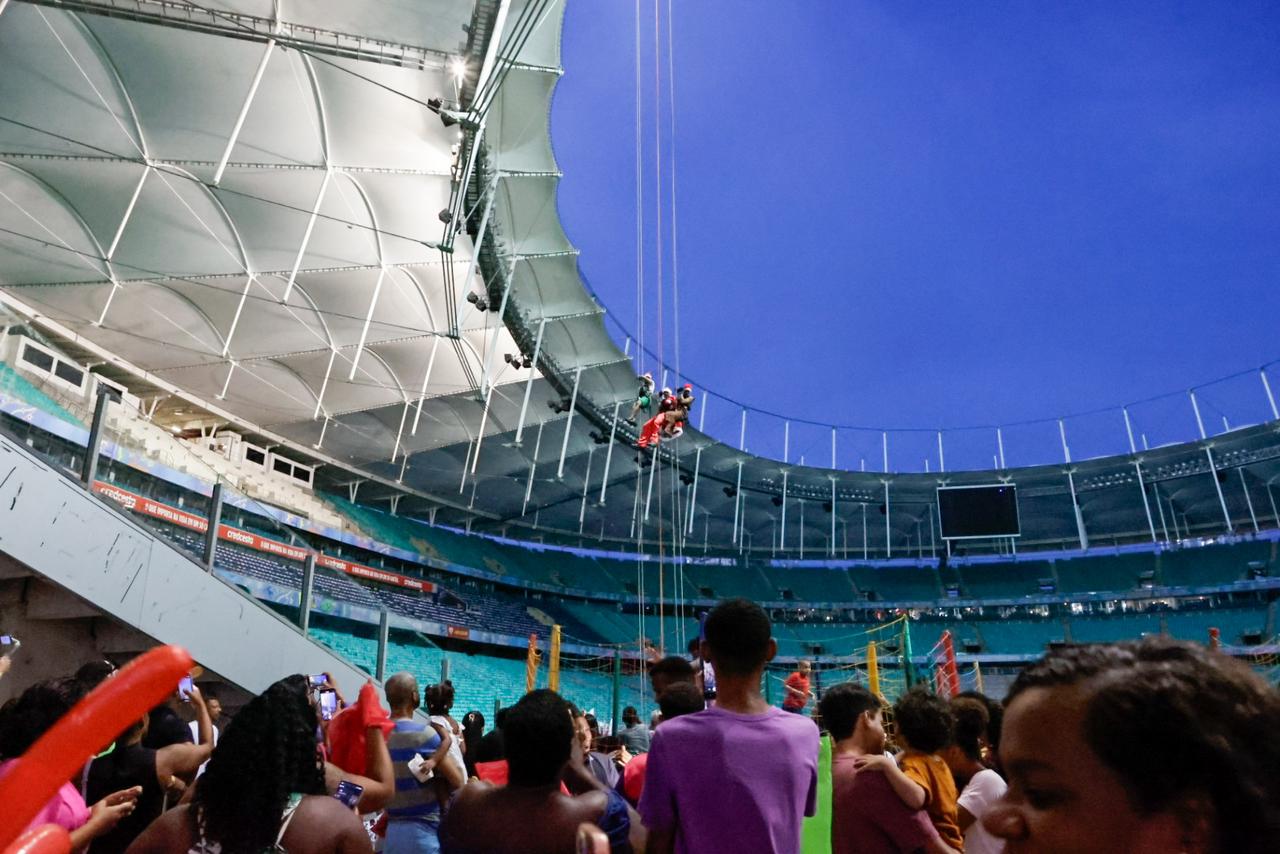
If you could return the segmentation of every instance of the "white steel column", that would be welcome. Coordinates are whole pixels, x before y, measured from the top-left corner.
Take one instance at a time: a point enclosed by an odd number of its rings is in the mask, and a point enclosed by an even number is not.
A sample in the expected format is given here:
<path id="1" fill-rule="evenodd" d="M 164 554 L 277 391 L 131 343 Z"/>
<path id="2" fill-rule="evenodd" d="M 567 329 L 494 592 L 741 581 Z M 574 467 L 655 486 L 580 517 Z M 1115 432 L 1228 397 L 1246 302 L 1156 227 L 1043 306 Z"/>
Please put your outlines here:
<path id="1" fill-rule="evenodd" d="M 862 504 L 862 522 L 863 544 L 863 557 L 864 561 L 869 560 L 869 546 L 867 522 L 867 505 L 864 501 Z"/>
<path id="2" fill-rule="evenodd" d="M 316 406 L 313 415 L 313 420 L 319 417 L 322 411 L 322 403 L 327 387 L 337 353 L 337 349 L 331 349 L 330 355 L 322 383 L 317 395 Z"/>
<path id="3" fill-rule="evenodd" d="M 1156 506 L 1161 523 L 1161 527 L 1165 543 L 1170 542 L 1168 526 L 1164 511 L 1164 504 L 1158 490 L 1158 483 L 1152 483 L 1152 492 L 1155 499 Z"/>
<path id="4" fill-rule="evenodd" d="M 522 509 L 522 517 L 527 515 L 527 506 L 530 500 L 536 469 L 537 460 L 539 452 L 543 428 L 546 422 L 540 422 L 538 428 L 538 432 L 535 442 L 535 447 L 533 455 L 530 462 L 530 468 L 528 481 L 526 487 Z"/>
<path id="5" fill-rule="evenodd" d="M 1158 543 L 1158 539 L 1144 482 L 1141 470 L 1141 462 L 1135 460 L 1134 464 L 1138 482 L 1143 501 L 1144 509 L 1148 523 L 1153 543 Z"/>
<path id="6" fill-rule="evenodd" d="M 653 458 L 650 464 L 649 477 L 646 494 L 643 518 L 643 522 L 648 522 L 650 514 L 650 509 L 654 483 L 656 473 L 661 465 L 661 461 L 658 450 L 655 448 L 653 454 Z"/>
<path id="7" fill-rule="evenodd" d="M 333 175 L 333 168 L 327 168 L 315 201 L 287 282 L 286 288 L 281 301 L 287 302 L 293 289 L 298 271 L 305 255 L 329 185 Z"/>
<path id="8" fill-rule="evenodd" d="M 556 478 L 563 479 L 564 465 L 573 417 L 575 411 L 582 369 L 580 364 L 575 370 L 573 387 L 570 400 L 570 406 L 566 421 Z"/>
<path id="9" fill-rule="evenodd" d="M 882 443 L 883 465 L 883 471 L 887 474 L 889 470 L 888 443 L 887 442 L 887 431 L 882 432 Z"/>
<path id="10" fill-rule="evenodd" d="M 939 456 L 939 472 L 945 472 L 945 460 L 943 444 L 943 436 L 942 431 L 938 430 L 937 433 L 937 440 Z"/>
<path id="11" fill-rule="evenodd" d="M 381 265 L 357 347 L 347 381 L 354 381 L 359 361 L 367 338 L 367 334 L 387 271 L 385 266 Z"/>
<path id="12" fill-rule="evenodd" d="M 395 442 L 393 448 L 393 452 L 390 459 L 390 463 L 394 463 L 398 455 L 405 425 L 410 405 L 409 399 L 405 397 L 404 404 Z"/>
<path id="13" fill-rule="evenodd" d="M 1278 510 L 1274 495 L 1272 491 L 1271 483 L 1269 480 L 1265 485 L 1273 516 L 1276 520 L 1277 526 L 1280 527 L 1280 510 Z"/>
<path id="14" fill-rule="evenodd" d="M 514 279 L 515 268 L 520 258 L 512 258 L 512 263 L 508 273 L 497 312 L 497 324 L 488 349 L 482 369 L 480 389 L 483 395 L 492 384 L 493 368 L 492 367 L 504 322 L 505 311 Z"/>
<path id="15" fill-rule="evenodd" d="M 1069 470 L 1067 472 L 1070 495 L 1074 515 L 1077 526 L 1079 541 L 1082 550 L 1087 551 L 1089 547 L 1087 533 L 1074 485 L 1073 473 Z"/>
<path id="16" fill-rule="evenodd" d="M 1277 409 L 1277 404 L 1268 379 L 1266 374 L 1265 367 L 1259 369 L 1259 373 L 1268 401 L 1274 419 L 1280 420 L 1280 410 Z"/>
<path id="17" fill-rule="evenodd" d="M 693 522 L 696 505 L 696 496 L 700 472 L 700 461 L 703 448 L 698 446 L 695 457 L 695 468 L 689 496 L 687 515 L 688 522 L 686 532 L 690 536 L 693 532 Z M 704 394 L 702 397 L 699 417 L 698 432 L 703 432 L 707 399 L 708 395 Z"/>
<path id="18" fill-rule="evenodd" d="M 831 479 L 831 514 L 830 536 L 831 548 L 830 553 L 833 559 L 836 555 L 836 480 L 833 476 Z"/>
<path id="19" fill-rule="evenodd" d="M 783 474 L 782 496 L 781 515 L 781 533 L 779 539 L 779 549 L 785 550 L 786 514 L 787 509 L 788 475 L 788 471 L 784 469 Z"/>
<path id="20" fill-rule="evenodd" d="M 1221 484 L 1217 476 L 1217 471 L 1212 454 L 1211 447 L 1206 444 L 1205 451 L 1209 466 L 1210 472 L 1224 516 L 1226 526 L 1228 533 L 1234 532 L 1233 525 L 1225 499 Z"/>
<path id="21" fill-rule="evenodd" d="M 1198 429 L 1201 439 L 1207 439 L 1207 436 L 1194 390 L 1187 391 L 1194 411 Z"/>
<path id="22" fill-rule="evenodd" d="M 789 438 L 790 426 L 789 421 L 784 421 L 784 463 L 789 463 Z"/>
<path id="23" fill-rule="evenodd" d="M 606 456 L 604 471 L 599 499 L 599 504 L 603 506 L 605 502 L 605 498 L 611 464 L 611 459 L 613 451 L 621 403 L 616 401 L 615 405 Z"/>
<path id="24" fill-rule="evenodd" d="M 133 213 L 151 168 L 149 164 L 145 166 L 107 251 L 104 261 L 111 261 Z M 106 315 L 114 297 L 121 286 L 120 286 L 113 273 L 111 274 L 112 286 L 96 324 L 100 327 L 105 321 Z M 0 12 L 3 8 L 3 3 L 0 3 Z M 109 263 L 106 267 L 111 270 Z"/>
<path id="25" fill-rule="evenodd" d="M 213 186 L 217 186 L 220 181 L 252 104 L 255 98 L 269 60 L 272 55 L 276 43 L 274 39 L 269 39 L 266 44 L 266 48 L 256 70 L 249 90 L 243 103 L 223 153 L 220 159 L 211 182 Z"/>
<path id="26" fill-rule="evenodd" d="M 467 476 L 470 468 L 470 464 L 473 442 L 468 439 L 467 451 L 464 457 L 464 463 L 462 467 L 462 475 L 458 492 L 462 494 L 464 490 Z"/>
<path id="27" fill-rule="evenodd" d="M 1253 528 L 1256 533 L 1260 531 L 1258 520 L 1256 515 L 1251 497 L 1249 491 L 1243 468 L 1237 469 L 1239 474 Z"/>
<path id="28" fill-rule="evenodd" d="M 415 416 L 410 434 L 416 436 L 422 412 L 423 403 L 433 371 L 441 335 L 437 334 L 433 338 L 432 348 L 424 376 L 420 393 L 417 403 Z"/>
<path id="29" fill-rule="evenodd" d="M 475 445 L 475 449 L 472 460 L 471 467 L 471 473 L 474 476 L 478 462 L 478 458 L 485 431 L 487 424 L 487 420 L 490 409 L 492 396 L 496 386 L 490 385 L 485 399 Z"/>
<path id="30" fill-rule="evenodd" d="M 734 499 L 733 534 L 731 541 L 733 543 L 738 543 L 740 534 L 740 511 L 742 499 L 741 490 L 743 463 L 740 459 L 738 463 L 737 476 Z"/>
<path id="31" fill-rule="evenodd" d="M 883 482 L 884 487 L 885 511 L 886 547 L 886 558 L 891 558 L 891 532 L 890 515 L 889 492 L 889 480 Z"/>
<path id="32" fill-rule="evenodd" d="M 592 459 L 594 451 L 594 446 L 588 449 L 588 456 L 584 478 L 579 515 L 579 535 L 582 535 L 583 531 L 589 481 L 592 465 Z"/>
<path id="33" fill-rule="evenodd" d="M 1005 455 L 1001 428 L 997 427 L 996 430 L 999 458 L 999 467 L 1003 470 L 1006 468 Z"/>
<path id="34" fill-rule="evenodd" d="M 1122 408 L 1122 410 L 1131 454 L 1136 452 L 1136 446 L 1131 422 L 1127 406 Z"/>
<path id="35" fill-rule="evenodd" d="M 474 279 L 481 247 L 485 238 L 491 212 L 496 195 L 496 188 L 499 175 L 496 174 L 487 191 L 485 205 L 469 262 L 463 285 L 458 291 L 459 296 L 470 293 Z M 465 300 L 455 298 L 456 310 L 452 322 L 450 334 L 456 338 L 460 333 L 461 317 Z M 479 147 L 478 137 L 472 147 Z M 466 182 L 462 186 L 465 193 Z M 444 263 L 453 263 L 450 259 Z"/>
<path id="36" fill-rule="evenodd" d="M 532 356 L 530 372 L 526 382 L 516 433 L 514 439 L 514 445 L 518 447 L 522 444 L 523 431 L 531 394 L 531 389 L 537 368 L 545 327 L 546 320 L 544 316 L 539 322 L 538 328 L 535 338 L 535 345 Z"/>
<path id="37" fill-rule="evenodd" d="M 224 346 L 221 355 L 225 357 L 229 355 L 229 348 L 247 299 L 247 296 L 256 278 L 251 272 L 247 277 L 242 293 L 228 331 L 224 339 Z"/>

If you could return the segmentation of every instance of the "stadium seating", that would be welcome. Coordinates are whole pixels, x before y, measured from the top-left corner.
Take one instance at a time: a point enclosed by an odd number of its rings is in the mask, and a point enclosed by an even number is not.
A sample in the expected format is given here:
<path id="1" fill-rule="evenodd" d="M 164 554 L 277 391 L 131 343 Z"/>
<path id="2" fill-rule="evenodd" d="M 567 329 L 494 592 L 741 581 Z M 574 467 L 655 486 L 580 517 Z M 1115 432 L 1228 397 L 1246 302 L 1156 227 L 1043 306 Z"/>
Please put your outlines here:
<path id="1" fill-rule="evenodd" d="M 34 384 L 26 377 L 6 363 L 0 361 L 0 393 L 24 402 L 60 420 L 77 425 L 82 424 L 74 415 L 61 404 Z"/>
<path id="2" fill-rule="evenodd" d="M 957 566 L 964 597 L 991 599 L 1015 599 L 1039 593 L 1038 583 L 1039 579 L 1052 576 L 1050 565 L 1043 561 L 1020 561 L 1015 563 L 985 564 L 977 563 Z"/>
<path id="3" fill-rule="evenodd" d="M 848 573 L 858 591 L 865 595 L 875 592 L 875 601 L 929 601 L 942 599 L 942 592 L 935 569 L 928 566 L 895 566 L 878 568 L 866 566 L 852 567 Z"/>
<path id="4" fill-rule="evenodd" d="M 1122 592 L 1136 589 L 1139 585 L 1139 578 L 1144 573 L 1153 572 L 1155 568 L 1154 556 L 1149 553 L 1093 556 L 1054 561 L 1053 565 L 1058 583 L 1057 588 L 1060 593 L 1094 592 Z"/>
<path id="5" fill-rule="evenodd" d="M 1115 613 L 1108 615 L 1074 616 L 1069 619 L 1071 641 L 1077 643 L 1107 642 L 1125 639 L 1134 639 L 1150 634 L 1160 634 L 1162 630 L 1160 615 L 1157 611 L 1143 613 Z"/>
<path id="6" fill-rule="evenodd" d="M 781 590 L 791 590 L 796 601 L 831 602 L 850 602 L 859 598 L 847 572 L 839 569 L 798 567 L 788 568 L 763 566 L 761 571 L 779 593 L 774 598 L 780 600 L 784 598 L 781 594 Z"/>
<path id="7" fill-rule="evenodd" d="M 1165 586 L 1187 586 L 1230 583 L 1248 577 L 1251 563 L 1256 563 L 1268 568 L 1277 567 L 1275 542 L 1258 542 L 1165 551 L 1159 555 L 1160 579 Z"/>

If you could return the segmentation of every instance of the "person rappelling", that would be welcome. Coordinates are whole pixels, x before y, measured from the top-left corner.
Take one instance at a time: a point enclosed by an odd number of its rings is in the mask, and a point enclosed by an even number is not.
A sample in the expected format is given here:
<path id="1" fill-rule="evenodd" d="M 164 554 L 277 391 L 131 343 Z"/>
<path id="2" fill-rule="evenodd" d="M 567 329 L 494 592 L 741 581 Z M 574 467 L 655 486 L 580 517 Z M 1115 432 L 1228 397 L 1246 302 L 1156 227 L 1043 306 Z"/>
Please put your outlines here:
<path id="1" fill-rule="evenodd" d="M 644 412 L 647 421 L 653 409 L 653 397 L 655 386 L 655 382 L 651 373 L 646 372 L 636 378 L 640 383 L 636 398 L 627 420 L 632 424 L 636 423 L 639 413 Z"/>

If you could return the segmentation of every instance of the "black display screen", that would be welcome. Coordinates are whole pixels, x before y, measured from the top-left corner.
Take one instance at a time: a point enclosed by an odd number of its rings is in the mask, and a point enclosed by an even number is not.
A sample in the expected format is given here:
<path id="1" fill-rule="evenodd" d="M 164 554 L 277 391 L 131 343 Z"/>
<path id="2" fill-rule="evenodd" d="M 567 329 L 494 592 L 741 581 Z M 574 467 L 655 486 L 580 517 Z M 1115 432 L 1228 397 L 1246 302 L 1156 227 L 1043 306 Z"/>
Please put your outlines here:
<path id="1" fill-rule="evenodd" d="M 943 539 L 948 539 L 1019 536 L 1020 528 L 1015 485 L 1009 484 L 998 484 L 972 487 L 938 487 L 937 494 Z"/>

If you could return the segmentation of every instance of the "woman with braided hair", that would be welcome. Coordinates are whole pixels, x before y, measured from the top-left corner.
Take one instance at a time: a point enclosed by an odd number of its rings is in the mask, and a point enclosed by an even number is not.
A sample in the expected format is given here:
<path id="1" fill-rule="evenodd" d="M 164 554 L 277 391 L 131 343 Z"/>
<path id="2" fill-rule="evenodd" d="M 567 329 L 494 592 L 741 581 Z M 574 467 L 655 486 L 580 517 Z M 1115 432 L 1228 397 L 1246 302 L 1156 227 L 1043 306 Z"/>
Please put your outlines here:
<path id="1" fill-rule="evenodd" d="M 190 803 L 170 811 L 149 827 L 129 849 L 130 854 L 256 854 L 287 851 L 296 854 L 368 854 L 372 846 L 360 820 L 351 809 L 326 794 L 324 767 L 318 748 L 318 716 L 311 701 L 306 678 L 296 674 L 275 683 L 243 707 L 222 736 Z"/>

